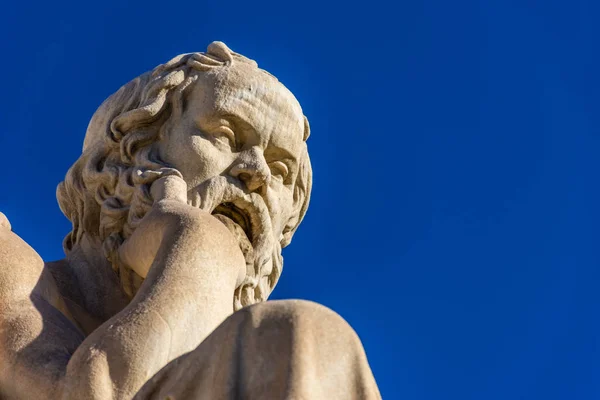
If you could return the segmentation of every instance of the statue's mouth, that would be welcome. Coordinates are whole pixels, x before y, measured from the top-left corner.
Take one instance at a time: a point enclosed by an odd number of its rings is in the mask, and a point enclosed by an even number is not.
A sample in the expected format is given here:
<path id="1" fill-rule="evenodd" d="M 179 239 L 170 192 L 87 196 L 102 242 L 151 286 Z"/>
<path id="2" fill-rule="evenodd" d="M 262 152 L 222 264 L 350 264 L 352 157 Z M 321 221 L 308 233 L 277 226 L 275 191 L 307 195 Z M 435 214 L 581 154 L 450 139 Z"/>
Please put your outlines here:
<path id="1" fill-rule="evenodd" d="M 248 265 L 252 265 L 254 261 L 253 234 L 251 218 L 247 210 L 241 208 L 230 202 L 220 203 L 213 211 L 212 215 L 218 219 L 227 227 L 237 240 L 240 248 Z"/>
<path id="2" fill-rule="evenodd" d="M 271 217 L 272 213 L 263 198 L 257 193 L 248 193 L 242 189 L 240 181 L 231 177 L 221 175 L 210 179 L 194 188 L 188 195 L 188 202 L 191 206 L 199 208 L 210 213 L 227 227 L 237 240 L 246 260 L 249 271 L 253 271 L 265 264 L 271 259 L 275 241 L 274 236 Z"/>
<path id="3" fill-rule="evenodd" d="M 229 219 L 240 227 L 243 231 L 250 243 L 252 243 L 253 238 L 252 231 L 252 226 L 250 217 L 246 211 L 238 207 L 234 204 L 230 202 L 220 203 L 213 211 L 212 214 L 216 216 L 217 215 L 221 215 Z"/>

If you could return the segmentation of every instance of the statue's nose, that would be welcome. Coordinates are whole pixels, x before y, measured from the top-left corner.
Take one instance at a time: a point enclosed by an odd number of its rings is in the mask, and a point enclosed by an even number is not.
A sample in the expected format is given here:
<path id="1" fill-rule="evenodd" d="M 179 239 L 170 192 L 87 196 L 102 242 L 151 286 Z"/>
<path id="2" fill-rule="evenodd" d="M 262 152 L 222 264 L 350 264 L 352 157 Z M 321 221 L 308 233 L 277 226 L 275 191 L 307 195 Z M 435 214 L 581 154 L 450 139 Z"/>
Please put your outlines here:
<path id="1" fill-rule="evenodd" d="M 270 169 L 259 147 L 253 147 L 241 153 L 235 165 L 231 169 L 229 174 L 243 181 L 249 191 L 252 192 L 256 191 L 268 185 L 271 178 Z"/>

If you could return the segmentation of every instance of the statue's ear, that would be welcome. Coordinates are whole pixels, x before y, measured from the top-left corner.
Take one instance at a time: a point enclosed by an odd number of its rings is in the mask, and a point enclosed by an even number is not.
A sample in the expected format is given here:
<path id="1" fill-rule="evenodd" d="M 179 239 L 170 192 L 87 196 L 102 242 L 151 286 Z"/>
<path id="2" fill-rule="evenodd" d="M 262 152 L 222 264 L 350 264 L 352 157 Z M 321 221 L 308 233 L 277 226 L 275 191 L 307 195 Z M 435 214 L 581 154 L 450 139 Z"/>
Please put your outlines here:
<path id="1" fill-rule="evenodd" d="M 304 116 L 304 133 L 303 140 L 306 142 L 310 135 L 310 126 L 308 120 L 306 116 Z"/>
<path id="2" fill-rule="evenodd" d="M 293 214 L 287 222 L 280 239 L 282 248 L 288 245 L 291 241 L 292 237 L 301 221 L 303 219 L 308 207 L 312 188 L 312 170 L 306 146 L 304 144 L 304 152 L 299 161 L 299 171 L 295 181 L 293 192 Z"/>
<path id="3" fill-rule="evenodd" d="M 282 235 L 280 239 L 280 243 L 282 249 L 288 246 L 291 242 L 295 229 L 291 224 L 288 224 L 284 229 Z"/>

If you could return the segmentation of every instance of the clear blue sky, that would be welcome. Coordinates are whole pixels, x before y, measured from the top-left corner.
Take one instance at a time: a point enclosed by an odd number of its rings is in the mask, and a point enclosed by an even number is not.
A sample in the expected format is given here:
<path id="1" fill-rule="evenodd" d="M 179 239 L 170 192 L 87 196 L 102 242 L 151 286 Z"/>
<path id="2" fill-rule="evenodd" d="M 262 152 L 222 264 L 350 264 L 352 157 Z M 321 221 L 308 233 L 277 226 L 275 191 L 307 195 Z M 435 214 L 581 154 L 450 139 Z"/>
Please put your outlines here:
<path id="1" fill-rule="evenodd" d="M 3 94 L 0 98 L 0 146 L 3 170 L 0 191 L 0 209 L 7 214 L 17 232 L 47 260 L 62 258 L 61 240 L 71 227 L 56 205 L 54 189 L 78 155 L 88 120 L 102 100 L 130 79 L 181 52 L 204 51 L 211 40 L 224 40 L 231 48 L 256 60 L 296 93 L 312 125 L 309 147 L 315 173 L 311 207 L 291 246 L 285 250 L 285 270 L 272 298 L 303 298 L 321 302 L 345 316 L 361 337 L 384 399 L 501 399 L 600 399 L 600 231 L 600 120 L 599 2 L 589 1 L 420 1 L 382 2 L 270 1 L 155 2 L 147 1 L 11 2 L 0 11 L 0 72 Z"/>

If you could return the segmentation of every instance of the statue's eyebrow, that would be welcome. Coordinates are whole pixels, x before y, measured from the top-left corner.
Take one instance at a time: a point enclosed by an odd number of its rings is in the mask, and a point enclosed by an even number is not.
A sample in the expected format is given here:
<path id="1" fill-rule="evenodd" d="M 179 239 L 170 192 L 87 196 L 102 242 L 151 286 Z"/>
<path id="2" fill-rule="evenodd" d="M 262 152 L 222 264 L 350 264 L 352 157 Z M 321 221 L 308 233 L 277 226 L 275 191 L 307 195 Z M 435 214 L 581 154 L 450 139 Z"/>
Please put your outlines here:
<path id="1" fill-rule="evenodd" d="M 264 152 L 267 159 L 271 161 L 275 161 L 280 160 L 282 161 L 287 160 L 296 163 L 298 158 L 287 149 L 282 147 L 278 147 L 274 145 L 270 142 Z M 277 157 L 274 156 L 273 153 L 277 154 L 279 156 Z"/>
<path id="2" fill-rule="evenodd" d="M 232 125 L 233 130 L 236 136 L 240 134 L 246 135 L 247 132 L 257 133 L 253 125 L 238 115 L 229 113 L 225 113 L 216 116 L 222 120 L 223 120 Z M 278 157 L 283 160 L 288 159 L 292 161 L 297 162 L 297 156 L 296 156 L 288 150 L 286 148 L 274 146 L 270 140 L 267 147 L 265 150 L 265 154 L 268 159 L 271 152 L 283 153 L 283 157 Z M 242 139 L 243 140 L 247 139 L 244 136 Z"/>
<path id="3" fill-rule="evenodd" d="M 256 133 L 256 130 L 252 124 L 247 121 L 243 118 L 235 114 L 228 113 L 224 114 L 221 114 L 216 117 L 227 122 L 232 125 L 234 131 L 237 135 L 237 131 L 251 131 Z"/>

